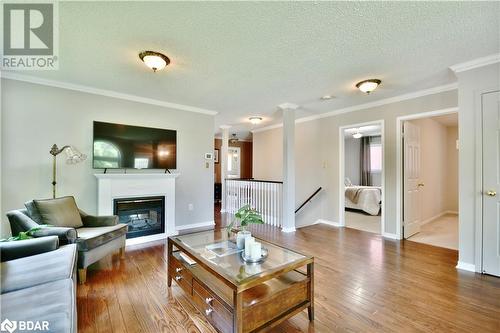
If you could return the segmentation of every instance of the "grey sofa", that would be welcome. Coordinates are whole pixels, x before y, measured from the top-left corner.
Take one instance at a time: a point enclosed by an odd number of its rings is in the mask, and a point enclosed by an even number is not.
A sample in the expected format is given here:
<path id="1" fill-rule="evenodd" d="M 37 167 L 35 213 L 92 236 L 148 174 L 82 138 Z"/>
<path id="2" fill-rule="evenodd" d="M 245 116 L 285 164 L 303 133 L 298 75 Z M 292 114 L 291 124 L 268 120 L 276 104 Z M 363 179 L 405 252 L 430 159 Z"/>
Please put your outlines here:
<path id="1" fill-rule="evenodd" d="M 52 236 L 39 238 L 19 241 L 5 242 L 0 242 L 1 269 L 1 281 L 0 285 L 1 291 L 0 303 L 1 307 L 1 323 L 5 320 L 16 321 L 17 331 L 21 331 L 20 321 L 39 322 L 40 325 L 47 325 L 50 332 L 77 332 L 76 282 L 77 244 L 71 244 L 59 247 L 58 237 Z"/>
<path id="2" fill-rule="evenodd" d="M 80 283 L 86 283 L 87 267 L 109 254 L 119 250 L 123 259 L 127 228 L 127 224 L 118 224 L 118 216 L 95 216 L 89 215 L 78 209 L 73 197 L 63 197 L 55 199 L 29 201 L 24 204 L 26 208 L 11 211 L 7 213 L 13 236 L 22 231 L 27 231 L 34 227 L 38 227 L 43 224 L 50 224 L 33 234 L 34 237 L 43 237 L 51 235 L 57 235 L 61 244 L 69 244 L 76 243 L 78 250 L 78 277 Z"/>

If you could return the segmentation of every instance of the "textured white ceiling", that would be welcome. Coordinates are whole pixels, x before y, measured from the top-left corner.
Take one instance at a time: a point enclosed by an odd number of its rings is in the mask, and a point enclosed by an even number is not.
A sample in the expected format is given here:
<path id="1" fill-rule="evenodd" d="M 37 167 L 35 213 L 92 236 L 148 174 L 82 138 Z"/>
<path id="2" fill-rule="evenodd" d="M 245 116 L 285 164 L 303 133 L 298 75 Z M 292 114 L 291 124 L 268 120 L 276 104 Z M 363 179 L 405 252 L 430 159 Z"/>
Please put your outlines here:
<path id="1" fill-rule="evenodd" d="M 261 115 L 266 120 L 259 126 L 265 126 L 279 118 L 275 106 L 287 101 L 300 105 L 299 116 L 310 115 L 453 82 L 455 78 L 447 68 L 451 65 L 499 52 L 500 2 L 215 2 L 60 2 L 60 69 L 26 74 L 203 108 L 218 111 L 216 125 L 244 123 L 249 115 Z M 137 52 L 148 49 L 164 52 L 172 59 L 172 64 L 161 72 L 153 73 L 140 62 Z M 372 95 L 365 95 L 354 88 L 355 82 L 372 77 L 380 78 L 384 83 Z M 320 101 L 319 96 L 331 94 L 337 97 L 328 101 Z M 251 126 L 247 124 L 231 131 L 249 130 Z"/>

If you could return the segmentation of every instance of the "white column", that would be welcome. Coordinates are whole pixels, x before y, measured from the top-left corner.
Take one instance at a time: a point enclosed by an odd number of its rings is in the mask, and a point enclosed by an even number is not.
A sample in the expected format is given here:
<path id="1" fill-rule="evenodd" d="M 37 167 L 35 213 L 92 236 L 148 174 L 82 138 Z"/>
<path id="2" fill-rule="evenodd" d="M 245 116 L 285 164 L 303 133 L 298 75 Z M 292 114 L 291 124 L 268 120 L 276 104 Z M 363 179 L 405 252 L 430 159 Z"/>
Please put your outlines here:
<path id="1" fill-rule="evenodd" d="M 285 103 L 278 106 L 283 111 L 283 211 L 282 232 L 295 232 L 295 156 L 294 152 L 295 140 L 295 111 L 298 107 L 297 105 L 289 103 Z"/>
<path id="2" fill-rule="evenodd" d="M 228 157 L 229 137 L 229 132 L 230 126 L 226 125 L 220 126 L 222 133 L 222 141 L 220 153 L 219 157 L 219 161 L 221 169 L 221 184 L 222 188 L 221 195 L 222 200 L 221 203 L 221 212 L 226 212 L 226 206 L 227 202 L 226 193 L 226 188 L 227 168 Z"/>

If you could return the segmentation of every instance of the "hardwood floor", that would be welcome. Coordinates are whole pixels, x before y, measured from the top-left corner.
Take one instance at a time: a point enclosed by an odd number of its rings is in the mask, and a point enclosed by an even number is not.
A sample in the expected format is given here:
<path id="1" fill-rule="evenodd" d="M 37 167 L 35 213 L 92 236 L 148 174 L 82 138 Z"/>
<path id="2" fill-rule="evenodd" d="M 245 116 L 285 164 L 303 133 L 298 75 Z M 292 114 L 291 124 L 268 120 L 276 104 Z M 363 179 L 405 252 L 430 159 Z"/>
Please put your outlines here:
<path id="1" fill-rule="evenodd" d="M 458 252 L 409 241 L 402 242 L 384 239 L 379 235 L 347 228 L 337 228 L 325 225 L 314 225 L 290 234 L 283 234 L 278 230 L 265 226 L 252 227 L 254 234 L 286 246 L 315 256 L 315 322 L 310 324 L 305 311 L 276 327 L 272 332 L 495 332 L 500 332 L 500 278 L 455 270 Z M 214 332 L 213 328 L 189 302 L 175 282 L 170 290 L 166 285 L 166 242 L 161 241 L 127 248 L 125 260 L 119 260 L 118 255 L 104 259 L 88 271 L 87 285 L 78 285 L 78 332 Z M 217 225 L 225 224 L 225 218 L 216 213 Z"/>

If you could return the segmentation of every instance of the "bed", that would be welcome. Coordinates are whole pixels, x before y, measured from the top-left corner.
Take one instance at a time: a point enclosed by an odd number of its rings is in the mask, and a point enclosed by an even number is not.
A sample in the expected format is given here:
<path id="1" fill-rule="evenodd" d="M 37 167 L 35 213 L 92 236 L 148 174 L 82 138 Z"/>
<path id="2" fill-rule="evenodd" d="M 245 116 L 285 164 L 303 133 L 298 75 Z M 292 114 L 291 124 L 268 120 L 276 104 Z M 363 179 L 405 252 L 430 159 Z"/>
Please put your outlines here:
<path id="1" fill-rule="evenodd" d="M 371 215 L 378 215 L 380 211 L 381 205 L 381 187 L 373 186 L 345 186 L 345 207 L 347 208 L 359 210 L 363 211 Z"/>

